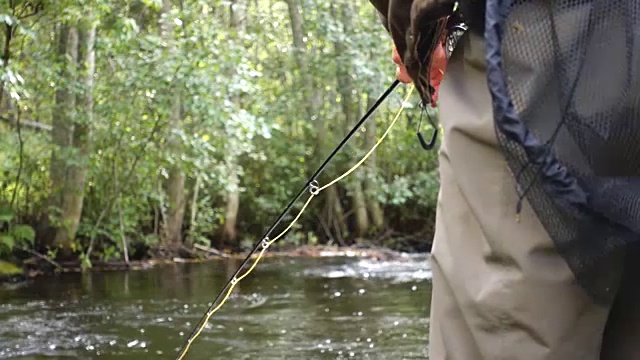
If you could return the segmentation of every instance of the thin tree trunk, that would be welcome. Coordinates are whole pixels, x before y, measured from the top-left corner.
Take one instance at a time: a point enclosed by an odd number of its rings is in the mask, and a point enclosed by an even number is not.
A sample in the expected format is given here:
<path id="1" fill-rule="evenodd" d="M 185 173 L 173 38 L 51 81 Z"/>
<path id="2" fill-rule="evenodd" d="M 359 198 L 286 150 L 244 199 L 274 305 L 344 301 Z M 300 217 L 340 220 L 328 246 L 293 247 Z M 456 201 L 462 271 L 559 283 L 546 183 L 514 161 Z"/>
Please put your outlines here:
<path id="1" fill-rule="evenodd" d="M 376 231 L 381 231 L 384 226 L 384 213 L 375 195 L 376 191 L 374 179 L 377 177 L 376 152 L 373 152 L 365 164 L 366 168 L 366 175 L 364 178 L 364 186 L 366 201 L 373 225 L 374 225 Z M 366 129 L 366 150 L 370 149 L 374 147 L 377 141 L 377 128 L 376 119 L 370 119 Z M 374 105 L 375 100 L 369 93 L 367 96 L 367 109 Z"/>
<path id="2" fill-rule="evenodd" d="M 46 245 L 60 247 L 62 257 L 67 257 L 71 255 L 71 243 L 72 237 L 70 232 L 74 227 L 68 216 L 68 209 L 65 209 L 65 202 L 66 192 L 70 190 L 67 186 L 69 173 L 68 158 L 71 152 L 73 135 L 76 99 L 71 90 L 75 83 L 74 72 L 78 56 L 78 33 L 76 28 L 65 24 L 60 28 L 58 43 L 58 57 L 62 61 L 60 75 L 59 84 L 55 93 L 55 107 L 52 117 L 52 140 L 54 147 L 51 157 L 50 168 L 50 177 L 51 195 L 49 199 L 49 206 L 59 212 L 59 216 L 54 216 L 54 222 L 51 229 L 51 233 L 45 235 Z"/>
<path id="3" fill-rule="evenodd" d="M 353 200 L 353 205 L 356 218 L 356 235 L 359 237 L 364 237 L 369 229 L 369 219 L 367 211 L 367 207 L 362 184 L 359 180 L 356 179 L 353 184 Z"/>
<path id="4" fill-rule="evenodd" d="M 326 189 L 327 193 L 327 201 L 329 205 L 330 212 L 329 213 L 329 219 L 332 219 L 335 225 L 337 233 L 336 235 L 338 240 L 342 243 L 342 239 L 347 235 L 348 231 L 347 225 L 344 220 L 344 210 L 340 201 L 337 190 L 335 186 L 332 186 Z"/>
<path id="5" fill-rule="evenodd" d="M 316 145 L 316 153 L 321 154 L 325 146 L 322 142 L 325 136 L 325 131 L 323 122 L 316 116 L 322 102 L 320 87 L 314 84 L 314 77 L 309 68 L 310 57 L 304 41 L 304 23 L 300 4 L 300 0 L 286 0 L 288 7 L 290 22 L 291 33 L 293 39 L 294 59 L 299 68 L 299 71 L 303 86 L 299 89 L 304 92 L 304 97 L 307 109 L 308 119 L 316 122 L 316 134 L 320 138 Z"/>
<path id="6" fill-rule="evenodd" d="M 1 25 L 4 29 L 5 38 L 4 36 L 4 48 L 2 54 L 0 58 L 1 62 L 0 63 L 0 67 L 5 68 L 9 66 L 9 62 L 11 57 L 11 43 L 14 32 L 14 26 L 9 25 L 5 22 Z M 3 82 L 0 82 L 0 105 L 4 97 L 4 86 Z M 12 10 L 15 11 L 15 8 Z"/>
<path id="7" fill-rule="evenodd" d="M 169 210 L 168 208 L 166 231 L 166 245 L 175 248 L 179 247 L 182 242 L 182 232 L 185 210 L 185 177 L 184 173 L 180 168 L 178 164 L 170 169 L 167 184 L 167 190 Z"/>
<path id="8" fill-rule="evenodd" d="M 168 140 L 168 146 L 172 155 L 175 160 L 168 172 L 168 178 L 166 186 L 168 199 L 168 212 L 166 220 L 165 230 L 164 245 L 174 249 L 179 248 L 182 242 L 182 230 L 186 205 L 185 184 L 185 175 L 180 162 L 181 155 L 183 151 L 178 134 L 181 130 L 182 124 L 181 97 L 180 93 L 175 86 L 167 90 L 173 93 L 171 119 L 170 123 L 171 133 Z M 162 7 L 162 20 L 161 29 L 163 38 L 170 42 L 169 49 L 170 54 L 175 56 L 177 51 L 176 46 L 172 44 L 173 36 L 173 23 L 169 17 L 172 7 L 171 0 L 163 0 Z"/>
<path id="9" fill-rule="evenodd" d="M 239 179 L 237 175 L 237 165 L 235 162 L 235 155 L 231 155 L 227 162 L 229 174 L 227 179 L 228 183 L 228 190 L 227 194 L 223 232 L 223 240 L 232 242 L 236 240 L 237 234 L 236 228 L 238 211 L 240 206 L 238 186 L 239 186 Z"/>
<path id="10" fill-rule="evenodd" d="M 121 198 L 118 194 L 117 205 L 117 209 L 118 213 L 119 223 L 121 234 L 122 247 L 125 260 L 125 263 L 129 264 L 128 245 L 126 237 L 124 222 L 122 211 Z M 114 192 L 117 192 L 119 188 L 118 182 L 119 180 L 118 168 L 116 163 L 114 161 L 113 171 L 114 169 Z"/>
<path id="11" fill-rule="evenodd" d="M 299 2 L 301 0 L 286 0 L 288 7 L 292 37 L 293 41 L 294 58 L 299 68 L 303 86 L 300 87 L 306 104 L 307 115 L 309 119 L 313 119 L 318 107 L 316 102 L 313 99 L 318 89 L 313 86 L 313 75 L 309 71 L 308 59 L 306 53 L 306 46 L 304 40 L 304 30 L 303 19 Z"/>
<path id="12" fill-rule="evenodd" d="M 350 77 L 351 71 L 349 60 L 345 58 L 346 46 L 340 40 L 336 40 L 334 45 L 336 54 L 340 62 L 338 66 L 337 76 L 338 90 L 340 94 L 341 106 L 345 121 L 346 127 L 350 127 L 355 124 L 359 107 L 358 95 L 354 91 Z M 355 233 L 358 237 L 362 237 L 367 233 L 369 226 L 369 220 L 367 210 L 366 200 L 363 191 L 363 186 L 359 178 L 363 178 L 361 169 L 355 171 L 354 177 L 350 179 L 350 188 L 352 195 L 352 204 L 355 217 Z M 348 34 L 350 31 L 350 24 L 353 16 L 351 7 L 347 5 L 341 8 L 339 17 L 344 28 L 343 31 Z"/>
<path id="13" fill-rule="evenodd" d="M 307 116 L 309 120 L 315 122 L 315 135 L 316 139 L 315 148 L 315 162 L 309 163 L 315 168 L 319 165 L 326 153 L 326 144 L 327 130 L 326 125 L 317 115 L 321 105 L 322 100 L 321 87 L 314 84 L 315 80 L 309 65 L 310 59 L 306 45 L 304 41 L 304 22 L 302 14 L 302 8 L 300 4 L 300 0 L 286 0 L 288 7 L 290 21 L 290 25 L 293 42 L 294 58 L 298 66 L 302 84 L 301 90 L 305 99 Z M 339 239 L 346 235 L 347 227 L 344 221 L 344 211 L 341 205 L 336 189 L 332 187 L 321 195 L 325 201 L 325 207 L 326 211 L 320 215 L 320 223 L 333 223 L 337 224 L 336 237 Z M 331 240 L 331 235 L 325 227 L 328 238 L 327 240 Z M 333 215 L 335 217 L 333 222 L 332 219 Z"/>
<path id="14" fill-rule="evenodd" d="M 191 212 L 190 221 L 191 235 L 186 239 L 190 244 L 194 244 L 194 239 L 193 235 L 196 233 L 197 219 L 198 201 L 199 191 L 201 184 L 201 177 L 202 176 L 198 175 L 195 182 L 192 200 L 191 201 Z"/>
<path id="15" fill-rule="evenodd" d="M 370 229 L 370 221 L 367 209 L 367 199 L 365 193 L 365 183 L 367 176 L 367 167 L 363 165 L 357 169 L 351 181 L 353 194 L 353 208 L 356 218 L 356 235 L 361 238 L 366 236 Z M 360 98 L 356 96 L 355 103 L 356 118 L 360 118 L 363 112 L 362 110 Z M 355 140 L 359 145 L 359 147 L 366 146 L 366 139 L 363 141 L 359 141 L 357 137 Z M 360 159 L 354 159 L 354 162 Z"/>
<path id="16" fill-rule="evenodd" d="M 237 155 L 233 146 L 227 143 L 225 147 L 225 154 L 228 171 L 227 183 L 229 184 L 226 199 L 226 204 L 222 237 L 224 241 L 235 242 L 237 235 L 237 219 L 240 205 L 239 186 L 240 182 L 239 175 L 239 166 L 237 162 Z M 230 8 L 230 27 L 236 30 L 235 40 L 238 41 L 245 31 L 246 25 L 246 0 L 232 0 Z M 237 98 L 235 103 L 242 104 L 242 98 Z"/>

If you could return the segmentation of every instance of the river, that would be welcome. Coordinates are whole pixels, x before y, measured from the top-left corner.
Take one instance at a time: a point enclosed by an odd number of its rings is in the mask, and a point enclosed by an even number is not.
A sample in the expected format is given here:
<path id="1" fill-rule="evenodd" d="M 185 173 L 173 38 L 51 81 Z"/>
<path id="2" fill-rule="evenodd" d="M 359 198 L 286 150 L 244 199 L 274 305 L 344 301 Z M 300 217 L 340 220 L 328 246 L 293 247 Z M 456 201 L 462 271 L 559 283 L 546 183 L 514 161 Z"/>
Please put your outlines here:
<path id="1" fill-rule="evenodd" d="M 430 302 L 430 273 L 425 256 L 409 256 L 397 260 L 379 261 L 350 257 L 290 258 L 267 258 L 237 286 L 231 298 L 211 319 L 209 324 L 192 346 L 187 359 L 427 359 L 428 317 Z M 176 352 L 222 286 L 240 263 L 235 260 L 160 266 L 145 271 L 73 273 L 37 278 L 24 285 L 0 288 L 0 359 L 175 359 Z"/>

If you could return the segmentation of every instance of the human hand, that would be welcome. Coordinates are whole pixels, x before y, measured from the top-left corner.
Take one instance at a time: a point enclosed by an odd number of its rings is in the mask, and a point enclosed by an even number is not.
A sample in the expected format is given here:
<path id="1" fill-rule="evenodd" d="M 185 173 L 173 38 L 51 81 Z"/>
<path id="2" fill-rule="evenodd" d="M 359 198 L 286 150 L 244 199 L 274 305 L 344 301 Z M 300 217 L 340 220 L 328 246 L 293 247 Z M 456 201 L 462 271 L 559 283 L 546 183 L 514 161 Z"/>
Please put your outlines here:
<path id="1" fill-rule="evenodd" d="M 447 58 L 445 50 L 442 44 L 443 43 L 439 43 L 436 48 L 432 56 L 431 70 L 430 75 L 430 84 L 434 87 L 435 91 L 432 100 L 434 106 L 438 98 L 440 84 L 444 77 L 447 65 Z"/>
<path id="2" fill-rule="evenodd" d="M 447 60 L 445 51 L 443 46 L 440 42 L 435 49 L 434 53 L 432 54 L 432 58 L 430 76 L 430 82 L 435 90 L 433 97 L 433 102 L 436 103 L 438 96 L 440 83 L 443 79 L 447 64 Z M 394 45 L 392 55 L 392 60 L 397 66 L 396 76 L 399 81 L 406 84 L 413 82 L 407 71 L 397 50 Z"/>
<path id="3" fill-rule="evenodd" d="M 402 62 L 400 55 L 399 55 L 395 46 L 393 46 L 392 59 L 393 62 L 397 65 L 396 76 L 399 81 L 406 84 L 413 82 L 409 75 L 406 68 Z"/>

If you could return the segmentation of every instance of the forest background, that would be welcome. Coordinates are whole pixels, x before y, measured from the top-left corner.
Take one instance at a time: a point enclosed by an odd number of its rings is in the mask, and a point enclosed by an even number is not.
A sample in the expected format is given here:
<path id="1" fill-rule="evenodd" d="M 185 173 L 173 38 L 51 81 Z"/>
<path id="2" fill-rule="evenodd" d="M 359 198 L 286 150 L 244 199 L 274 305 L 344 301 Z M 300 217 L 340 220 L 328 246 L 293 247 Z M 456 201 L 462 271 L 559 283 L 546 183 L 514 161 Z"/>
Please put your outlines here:
<path id="1" fill-rule="evenodd" d="M 0 258 L 16 262 L 39 255 L 55 262 L 75 262 L 87 268 L 98 262 L 145 260 L 194 254 L 195 245 L 231 252 L 249 249 L 325 158 L 394 79 L 395 67 L 391 60 L 391 41 L 369 1 L 271 0 L 31 0 L 0 0 Z M 287 236 L 275 245 L 293 248 L 305 245 L 376 246 L 406 251 L 429 250 L 438 188 L 436 151 L 424 152 L 415 136 L 421 115 L 414 97 L 396 126 L 370 159 L 353 174 L 320 194 Z M 406 89 L 401 86 L 365 125 L 321 175 L 320 183 L 332 180 L 355 164 L 375 143 L 401 105 Z"/>

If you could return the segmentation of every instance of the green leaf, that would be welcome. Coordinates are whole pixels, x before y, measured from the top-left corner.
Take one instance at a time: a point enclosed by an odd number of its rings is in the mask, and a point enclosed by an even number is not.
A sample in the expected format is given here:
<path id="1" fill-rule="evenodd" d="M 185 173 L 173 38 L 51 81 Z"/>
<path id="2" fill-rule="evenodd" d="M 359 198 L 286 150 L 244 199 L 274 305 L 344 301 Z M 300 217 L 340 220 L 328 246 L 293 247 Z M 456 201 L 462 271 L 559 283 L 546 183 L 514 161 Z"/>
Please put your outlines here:
<path id="1" fill-rule="evenodd" d="M 0 223 L 6 222 L 10 222 L 14 217 L 15 216 L 13 212 L 10 208 L 0 208 Z"/>
<path id="2" fill-rule="evenodd" d="M 162 6 L 162 0 L 144 0 L 142 1 L 147 7 L 152 8 L 157 10 L 160 9 Z"/>
<path id="3" fill-rule="evenodd" d="M 10 276 L 14 275 L 18 275 L 23 273 L 23 270 L 17 266 L 11 263 L 3 261 L 0 260 L 0 275 Z"/>
<path id="4" fill-rule="evenodd" d="M 13 237 L 19 242 L 27 242 L 33 246 L 35 239 L 35 230 L 31 226 L 27 225 L 17 225 L 13 228 L 12 233 Z"/>
<path id="5" fill-rule="evenodd" d="M 0 235 L 0 244 L 4 245 L 6 247 L 11 251 L 15 245 L 15 241 L 13 237 L 12 236 L 7 234 L 2 234 L 4 235 Z"/>

